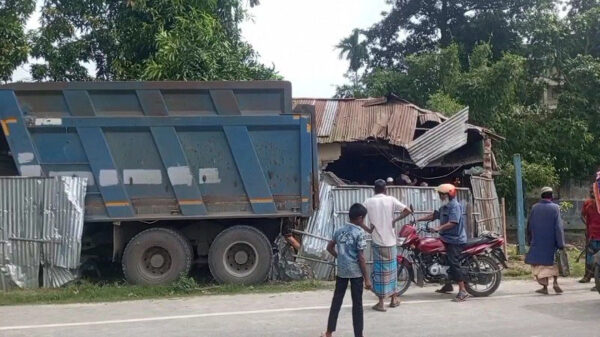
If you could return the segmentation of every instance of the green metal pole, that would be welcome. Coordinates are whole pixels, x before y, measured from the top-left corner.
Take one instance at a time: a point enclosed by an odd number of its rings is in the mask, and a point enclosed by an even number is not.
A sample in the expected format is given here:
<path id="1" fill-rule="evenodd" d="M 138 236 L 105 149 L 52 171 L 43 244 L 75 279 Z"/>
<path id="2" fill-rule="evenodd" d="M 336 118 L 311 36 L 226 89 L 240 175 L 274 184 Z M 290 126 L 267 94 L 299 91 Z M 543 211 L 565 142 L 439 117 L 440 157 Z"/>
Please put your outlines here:
<path id="1" fill-rule="evenodd" d="M 516 183 L 516 196 L 517 226 L 518 246 L 519 254 L 525 254 L 526 247 L 525 246 L 525 223 L 524 208 L 523 191 L 522 170 L 521 159 L 520 154 L 515 154 L 514 157 L 515 177 Z"/>

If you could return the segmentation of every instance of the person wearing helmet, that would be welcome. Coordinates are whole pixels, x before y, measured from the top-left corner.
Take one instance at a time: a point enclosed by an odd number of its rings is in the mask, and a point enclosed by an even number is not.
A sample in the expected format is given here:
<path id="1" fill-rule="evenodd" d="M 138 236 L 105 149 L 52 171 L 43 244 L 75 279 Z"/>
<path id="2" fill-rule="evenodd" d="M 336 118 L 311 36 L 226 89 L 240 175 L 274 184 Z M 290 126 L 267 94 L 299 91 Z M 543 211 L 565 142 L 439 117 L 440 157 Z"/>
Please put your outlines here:
<path id="1" fill-rule="evenodd" d="M 461 204 L 456 200 L 457 191 L 455 186 L 451 184 L 443 184 L 436 188 L 443 206 L 439 210 L 427 216 L 418 219 L 418 221 L 423 221 L 440 220 L 440 226 L 431 230 L 439 233 L 441 239 L 444 243 L 446 250 L 449 267 L 449 274 L 451 281 L 455 281 L 459 287 L 459 291 L 456 297 L 455 301 L 464 301 L 468 296 L 464 283 L 465 278 L 461 271 L 459 257 L 462 252 L 467 241 L 467 237 L 465 227 L 465 221 Z M 436 292 L 449 293 L 453 291 L 452 283 L 448 283 Z"/>

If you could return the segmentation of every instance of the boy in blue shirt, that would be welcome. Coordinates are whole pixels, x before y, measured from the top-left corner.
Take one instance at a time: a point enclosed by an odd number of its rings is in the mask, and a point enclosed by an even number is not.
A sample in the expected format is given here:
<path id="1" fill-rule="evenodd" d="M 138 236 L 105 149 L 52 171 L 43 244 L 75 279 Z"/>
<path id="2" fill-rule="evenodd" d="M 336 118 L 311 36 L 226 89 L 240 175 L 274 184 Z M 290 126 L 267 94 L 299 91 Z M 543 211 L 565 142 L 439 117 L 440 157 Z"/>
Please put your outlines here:
<path id="1" fill-rule="evenodd" d="M 327 251 L 337 259 L 337 269 L 336 284 L 328 321 L 328 327 L 326 332 L 321 336 L 331 337 L 336 328 L 338 316 L 348 284 L 349 282 L 351 287 L 353 327 L 355 337 L 362 337 L 363 325 L 363 306 L 362 302 L 363 286 L 363 281 L 365 289 L 371 289 L 371 283 L 370 279 L 367 275 L 366 263 L 363 251 L 366 246 L 365 234 L 361 227 L 363 226 L 367 210 L 362 204 L 357 203 L 352 205 L 349 211 L 350 223 L 336 230 L 332 238 L 327 247 Z"/>

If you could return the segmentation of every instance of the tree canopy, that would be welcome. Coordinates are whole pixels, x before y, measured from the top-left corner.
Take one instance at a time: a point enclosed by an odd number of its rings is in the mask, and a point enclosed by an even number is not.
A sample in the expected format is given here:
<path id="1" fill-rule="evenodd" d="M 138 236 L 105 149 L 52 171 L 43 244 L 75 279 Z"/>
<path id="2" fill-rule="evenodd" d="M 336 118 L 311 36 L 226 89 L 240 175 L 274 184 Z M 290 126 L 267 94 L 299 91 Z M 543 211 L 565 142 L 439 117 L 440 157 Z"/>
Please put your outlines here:
<path id="1" fill-rule="evenodd" d="M 25 29 L 26 21 L 35 9 L 35 0 L 0 0 L 0 81 L 6 81 L 10 80 L 12 74 L 15 69 L 26 61 L 29 53 L 29 49 Z"/>
<path id="2" fill-rule="evenodd" d="M 0 2 L 0 28 L 9 38 L 0 40 L 0 74 L 5 82 L 17 66 L 26 61 L 28 55 L 36 59 L 31 66 L 31 76 L 38 81 L 107 80 L 219 80 L 269 79 L 278 77 L 273 67 L 264 66 L 258 60 L 256 52 L 242 38 L 239 25 L 246 17 L 245 5 L 254 6 L 260 4 L 258 0 L 72 0 L 45 0 L 41 6 L 41 27 L 26 35 L 24 29 L 25 21 L 35 8 L 35 0 L 20 1 L 9 0 Z M 90 75 L 87 64 L 94 65 L 95 73 Z"/>
<path id="3" fill-rule="evenodd" d="M 498 158 L 503 169 L 510 168 L 513 153 L 521 153 L 527 165 L 526 173 L 531 183 L 553 183 L 556 175 L 564 181 L 570 179 L 589 179 L 600 163 L 600 63 L 600 0 L 553 1 L 549 0 L 535 0 L 485 1 L 389 0 L 390 9 L 371 28 L 361 31 L 367 50 L 360 69 L 349 67 L 350 72 L 363 72 L 360 80 L 354 83 L 338 86 L 337 97 L 372 97 L 394 93 L 419 105 L 451 115 L 464 106 L 470 106 L 470 121 L 493 130 L 508 138 L 496 146 Z M 551 175 L 544 181 L 539 178 L 545 175 Z M 549 99 L 556 101 L 549 105 Z"/>

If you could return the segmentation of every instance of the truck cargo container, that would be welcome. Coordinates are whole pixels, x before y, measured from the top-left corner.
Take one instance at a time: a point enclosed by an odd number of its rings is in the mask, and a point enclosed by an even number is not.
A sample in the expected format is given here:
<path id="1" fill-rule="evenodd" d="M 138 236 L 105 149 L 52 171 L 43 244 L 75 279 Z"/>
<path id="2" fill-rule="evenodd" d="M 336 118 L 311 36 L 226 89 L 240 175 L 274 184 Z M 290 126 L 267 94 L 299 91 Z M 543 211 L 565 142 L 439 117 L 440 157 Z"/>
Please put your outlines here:
<path id="1" fill-rule="evenodd" d="M 214 278 L 221 282 L 254 283 L 266 280 L 271 266 L 273 239 L 285 228 L 297 226 L 310 217 L 316 205 L 317 173 L 317 155 L 312 114 L 292 111 L 291 83 L 282 81 L 258 81 L 254 82 L 120 82 L 16 83 L 0 86 L 0 122 L 3 134 L 0 144 L 0 174 L 28 176 L 75 176 L 87 178 L 84 236 L 84 251 L 98 252 L 110 245 L 112 260 L 121 262 L 126 280 L 136 284 L 163 284 L 173 281 L 183 273 L 188 273 L 193 263 L 207 263 Z"/>

